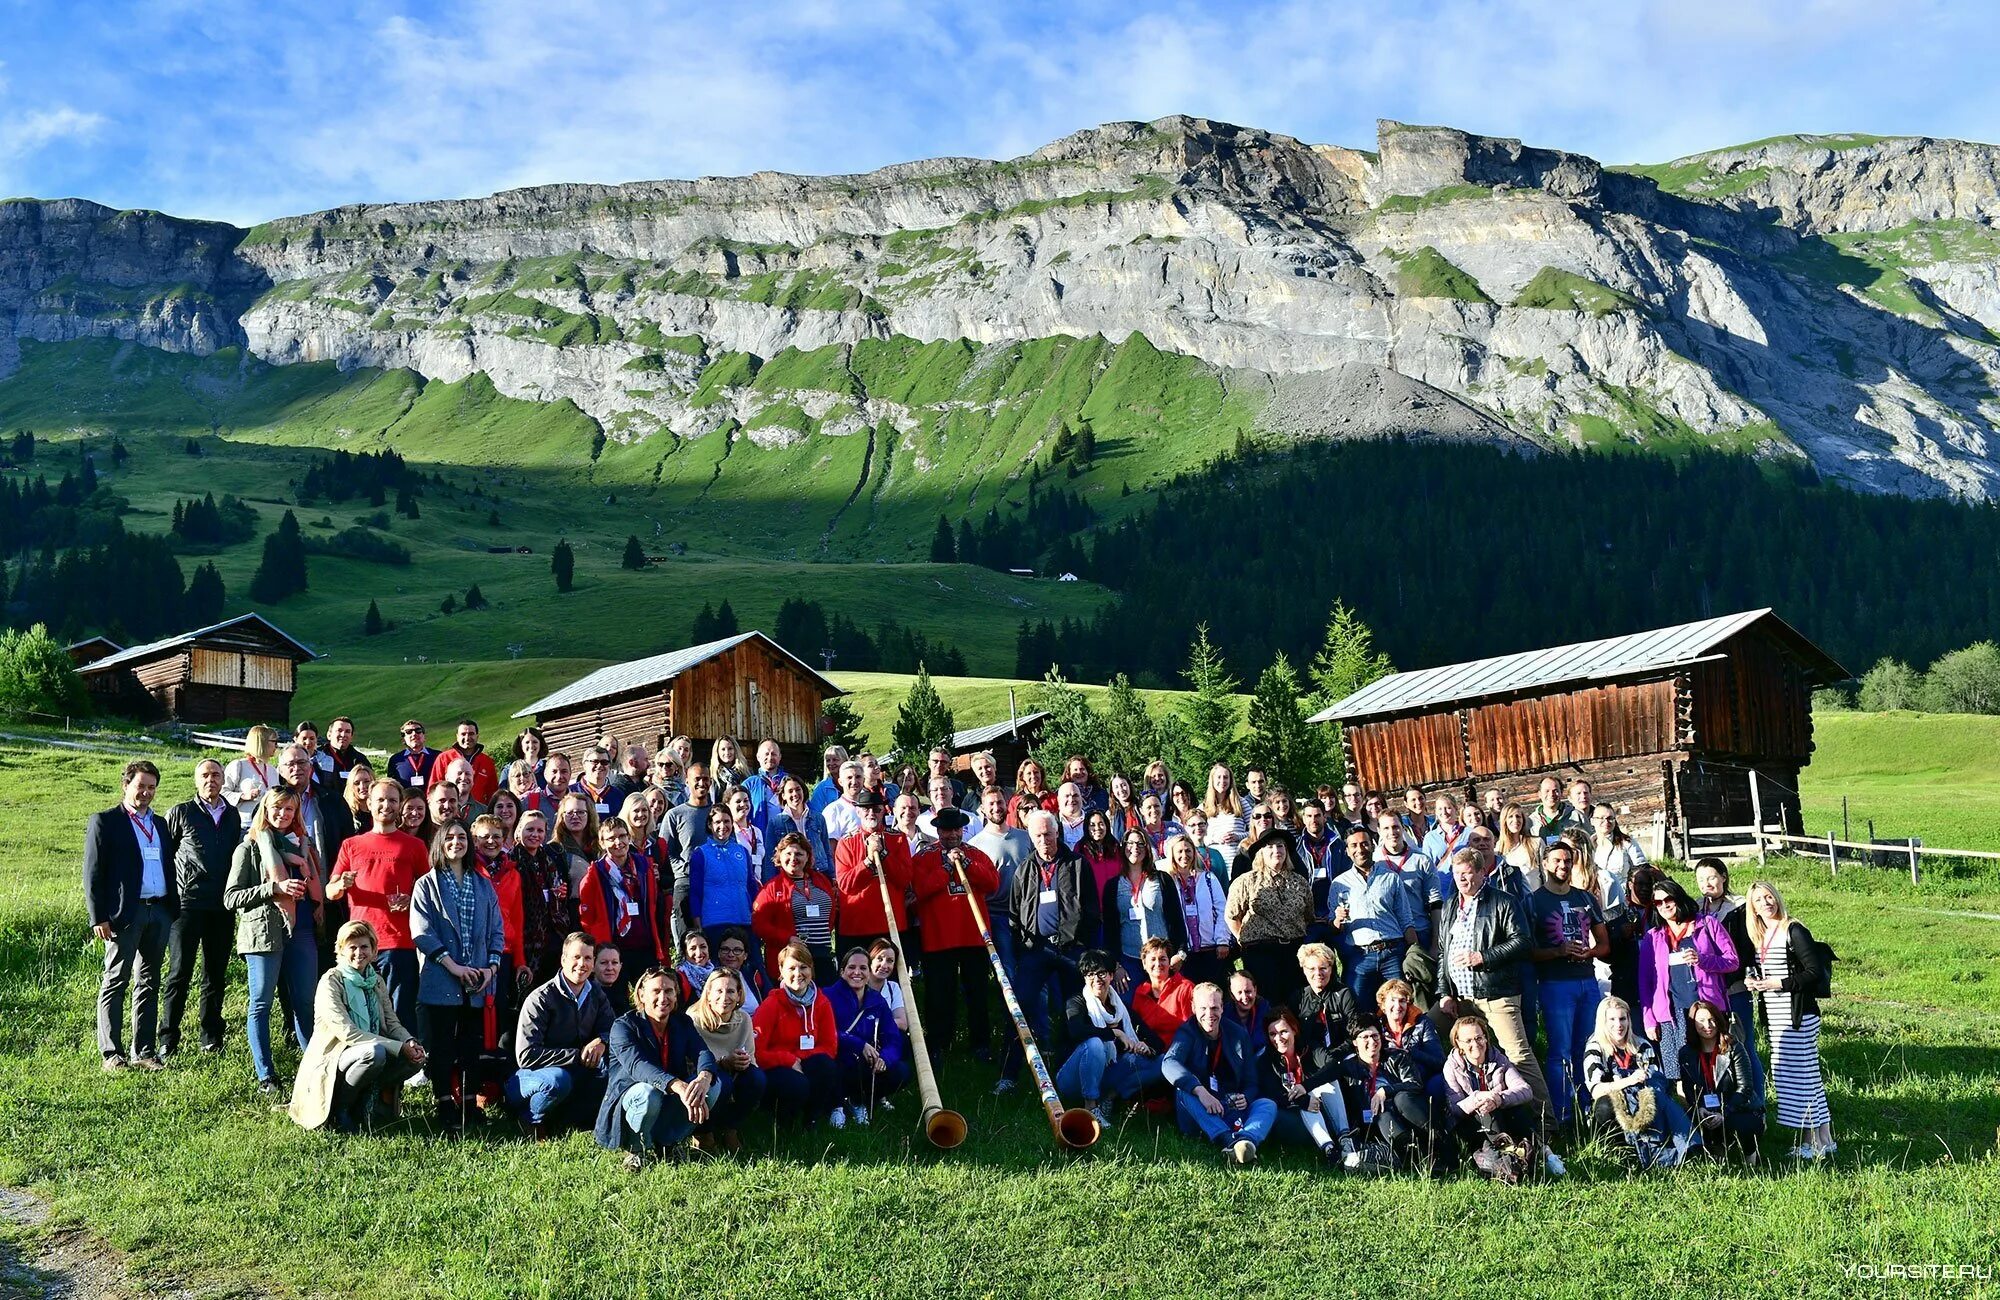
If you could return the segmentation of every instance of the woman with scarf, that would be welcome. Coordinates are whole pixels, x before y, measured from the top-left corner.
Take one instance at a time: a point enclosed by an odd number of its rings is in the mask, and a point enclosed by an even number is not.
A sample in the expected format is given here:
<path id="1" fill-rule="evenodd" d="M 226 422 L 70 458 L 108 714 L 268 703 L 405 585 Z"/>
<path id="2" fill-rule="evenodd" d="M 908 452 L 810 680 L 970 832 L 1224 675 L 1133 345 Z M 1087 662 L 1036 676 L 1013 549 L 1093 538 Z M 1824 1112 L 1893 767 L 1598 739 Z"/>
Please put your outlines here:
<path id="1" fill-rule="evenodd" d="M 554 977 L 564 937 L 578 928 L 569 877 L 567 856 L 547 842 L 548 817 L 540 811 L 525 811 L 517 828 L 517 842 L 511 854 L 520 877 L 523 901 L 523 950 L 527 968 L 532 972 L 531 985 Z"/>
<path id="2" fill-rule="evenodd" d="M 1226 919 L 1226 892 L 1220 879 L 1212 870 L 1204 854 L 1214 852 L 1203 848 L 1192 829 L 1189 834 L 1169 839 L 1165 851 L 1166 876 L 1162 883 L 1172 895 L 1171 907 L 1180 917 L 1185 940 L 1177 955 L 1180 973 L 1194 984 L 1208 983 L 1226 984 L 1231 963 L 1231 936 Z"/>
<path id="3" fill-rule="evenodd" d="M 832 879 L 814 866 L 815 859 L 807 835 L 790 831 L 776 841 L 773 857 L 777 870 L 759 892 L 752 909 L 751 929 L 763 945 L 769 971 L 778 971 L 778 951 L 796 940 L 804 945 L 816 970 L 831 978 L 834 972 L 832 948 L 838 894 Z"/>
<path id="4" fill-rule="evenodd" d="M 1536 1165 L 1531 1152 L 1536 1123 L 1534 1097 L 1528 1083 L 1503 1050 L 1491 1042 L 1486 1022 L 1476 1015 L 1463 1015 L 1454 1022 L 1450 1035 L 1452 1049 L 1445 1061 L 1443 1073 L 1446 1099 L 1462 1144 L 1473 1153 L 1474 1162 L 1481 1172 L 1502 1181 L 1517 1181 Z"/>
<path id="5" fill-rule="evenodd" d="M 722 1088 L 713 1054 L 688 1018 L 678 1013 L 678 985 L 670 972 L 655 967 L 639 977 L 630 990 L 633 1008 L 613 1023 L 607 1042 L 608 1081 L 595 1128 L 597 1142 L 608 1149 L 622 1151 L 626 1170 L 638 1173 L 648 1158 L 669 1154 L 707 1123 Z"/>
<path id="6" fill-rule="evenodd" d="M 690 1006 L 687 1015 L 713 1055 L 722 1089 L 712 1108 L 708 1125 L 722 1151 L 733 1154 L 741 1150 L 740 1129 L 742 1121 L 761 1103 L 767 1089 L 767 1078 L 756 1057 L 752 1016 L 745 1006 L 746 989 L 739 970 L 726 966 L 718 968 L 706 983 L 701 998 Z"/>
<path id="7" fill-rule="evenodd" d="M 1266 1049 L 1257 1059 L 1260 1095 L 1271 1098 L 1279 1109 L 1270 1140 L 1315 1151 L 1328 1161 L 1340 1158 L 1348 1169 L 1360 1165 L 1339 1080 L 1343 1053 L 1331 1048 L 1320 1034 L 1306 1034 L 1299 1016 L 1288 1008 L 1279 1008 L 1265 1025 Z M 1347 1043 L 1347 1025 L 1341 1025 L 1339 1042 Z"/>
<path id="8" fill-rule="evenodd" d="M 845 1127 L 845 1099 L 837 1060 L 838 1034 L 833 1008 L 813 980 L 813 954 L 796 939 L 782 947 L 777 958 L 779 986 L 752 1017 L 755 1058 L 766 1073 L 766 1103 L 779 1123 L 796 1116 L 810 1129 L 826 1118 L 836 1127 Z"/>
<path id="9" fill-rule="evenodd" d="M 664 923 L 667 911 L 648 863 L 632 850 L 628 827 L 615 816 L 602 823 L 598 833 L 601 855 L 588 865 L 578 894 L 580 927 L 600 943 L 612 943 L 620 950 L 623 990 L 642 971 L 656 965 L 668 965 L 669 939 Z"/>
<path id="10" fill-rule="evenodd" d="M 417 998 L 424 1011 L 431 1064 L 427 1069 L 442 1126 L 459 1127 L 477 1095 L 481 1036 L 487 1002 L 496 995 L 506 942 L 498 896 L 492 883 L 476 870 L 470 834 L 464 824 L 452 822 L 437 832 L 430 853 L 431 870 L 417 881 L 411 900 L 411 934 L 423 961 Z"/>
<path id="11" fill-rule="evenodd" d="M 870 985 L 871 970 L 870 953 L 856 946 L 844 955 L 840 970 L 841 979 L 826 990 L 839 1037 L 838 1059 L 850 1117 L 856 1125 L 867 1126 L 876 1105 L 891 1109 L 886 1099 L 908 1082 L 911 1072 L 905 1058 L 903 1033 L 882 993 Z"/>
<path id="12" fill-rule="evenodd" d="M 1125 833 L 1120 871 L 1102 886 L 1103 946 L 1114 954 L 1120 968 L 1117 985 L 1128 990 L 1147 979 L 1141 955 L 1146 940 L 1156 936 L 1167 939 L 1174 953 L 1186 950 L 1186 928 L 1178 906 L 1179 894 L 1157 866 L 1145 829 L 1135 826 Z"/>
<path id="13" fill-rule="evenodd" d="M 1114 968 L 1109 954 L 1094 948 L 1081 955 L 1078 966 L 1084 989 L 1065 1003 L 1068 1038 L 1075 1045 L 1057 1074 L 1057 1091 L 1066 1098 L 1076 1098 L 1105 1128 L 1111 1124 L 1110 1108 L 1116 1101 L 1135 1099 L 1143 1088 L 1161 1078 L 1160 1054 L 1141 1039 L 1130 1012 L 1114 988 Z"/>
<path id="14" fill-rule="evenodd" d="M 376 936 L 367 922 L 349 922 L 340 929 L 335 942 L 336 966 L 320 978 L 315 998 L 314 1033 L 302 1058 L 288 1112 L 306 1130 L 328 1127 L 343 1135 L 359 1132 L 367 1120 L 370 1101 L 393 1094 L 427 1062 L 423 1047 L 397 1019 L 376 965 Z"/>
<path id="15" fill-rule="evenodd" d="M 680 1000 L 683 1005 L 692 1005 L 701 995 L 707 981 L 717 968 L 712 959 L 711 948 L 707 932 L 700 929 L 691 929 L 682 936 L 679 953 L 680 961 L 674 968 L 680 987 Z"/>
<path id="16" fill-rule="evenodd" d="M 1601 1137 L 1623 1149 L 1639 1168 L 1668 1168 L 1678 1164 L 1701 1139 L 1692 1132 L 1689 1118 L 1673 1097 L 1659 1066 L 1656 1048 L 1646 1036 L 1635 1033 L 1629 1004 L 1617 997 L 1606 997 L 1598 1005 L 1595 1029 L 1584 1050 L 1584 1080 L 1590 1096 L 1593 1123 Z"/>
<path id="17" fill-rule="evenodd" d="M 245 956 L 249 980 L 248 1039 L 259 1090 L 273 1098 L 281 1091 L 272 1050 L 270 1019 L 274 1000 L 281 1001 L 301 1051 L 312 1037 L 318 955 L 315 921 L 325 899 L 323 870 L 311 841 L 299 833 L 299 796 L 281 788 L 267 790 L 257 802 L 246 837 L 235 852 L 223 894 L 224 906 L 237 913 L 236 951 Z"/>

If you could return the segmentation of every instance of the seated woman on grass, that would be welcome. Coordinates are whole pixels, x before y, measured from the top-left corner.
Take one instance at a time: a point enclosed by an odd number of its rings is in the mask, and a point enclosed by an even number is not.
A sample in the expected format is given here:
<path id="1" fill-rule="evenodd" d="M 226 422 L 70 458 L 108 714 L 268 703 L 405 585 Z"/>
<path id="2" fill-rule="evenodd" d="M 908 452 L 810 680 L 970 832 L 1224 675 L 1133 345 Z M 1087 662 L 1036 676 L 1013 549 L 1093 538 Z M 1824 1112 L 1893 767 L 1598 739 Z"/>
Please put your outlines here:
<path id="1" fill-rule="evenodd" d="M 396 1110 L 402 1084 L 426 1065 L 425 1049 L 397 1019 L 376 966 L 377 940 L 371 924 L 351 920 L 340 929 L 335 940 L 336 967 L 320 978 L 316 991 L 313 1035 L 302 1058 L 289 1108 L 292 1118 L 307 1130 L 326 1126 L 339 1133 L 356 1133 L 368 1122 L 371 1103 L 379 1102 L 384 1110 Z"/>
<path id="2" fill-rule="evenodd" d="M 1475 1014 L 1458 1017 L 1450 1032 L 1452 1047 L 1444 1066 L 1445 1097 L 1453 1113 L 1458 1137 L 1483 1174 L 1513 1182 L 1534 1167 L 1532 1152 L 1536 1122 L 1532 1091 L 1515 1065 L 1491 1039 L 1487 1023 Z"/>
<path id="3" fill-rule="evenodd" d="M 1346 1047 L 1348 1026 L 1343 1022 L 1339 1035 L 1340 1049 L 1336 1050 L 1322 1035 L 1305 1033 L 1298 1015 L 1289 1008 L 1279 1008 L 1266 1023 L 1267 1048 L 1257 1060 L 1261 1092 L 1278 1106 L 1270 1138 L 1279 1144 L 1315 1150 L 1329 1163 L 1341 1158 L 1349 1169 L 1360 1165 L 1340 1086 L 1340 1063 Z"/>
<path id="4" fill-rule="evenodd" d="M 1697 1001 L 1687 1014 L 1684 1044 L 1680 1051 L 1679 1097 L 1711 1154 L 1720 1156 L 1725 1148 L 1739 1151 L 1747 1163 L 1756 1164 L 1766 1117 L 1765 1100 L 1752 1066 L 1754 1052 L 1749 1044 L 1733 1036 L 1731 1015 L 1722 1007 L 1709 1001 Z"/>
<path id="5" fill-rule="evenodd" d="M 1597 1132 L 1638 1168 L 1669 1168 L 1681 1162 L 1692 1147 L 1700 1143 L 1659 1066 L 1656 1049 L 1650 1039 L 1635 1033 L 1630 1006 L 1622 998 L 1608 997 L 1599 1003 L 1595 1030 L 1585 1047 L 1583 1073 L 1591 1101 L 1591 1117 Z"/>

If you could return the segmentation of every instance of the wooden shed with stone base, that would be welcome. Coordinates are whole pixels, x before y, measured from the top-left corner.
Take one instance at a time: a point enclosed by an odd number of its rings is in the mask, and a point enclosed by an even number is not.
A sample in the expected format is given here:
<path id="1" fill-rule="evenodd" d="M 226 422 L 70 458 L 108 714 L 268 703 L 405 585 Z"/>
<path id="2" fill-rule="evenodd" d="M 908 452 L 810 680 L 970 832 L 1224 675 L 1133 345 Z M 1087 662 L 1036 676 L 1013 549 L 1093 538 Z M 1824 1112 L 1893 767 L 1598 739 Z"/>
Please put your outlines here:
<path id="1" fill-rule="evenodd" d="M 763 738 L 779 741 L 786 770 L 818 780 L 821 709 L 825 700 L 846 692 L 761 631 L 750 632 L 598 670 L 515 713 L 515 718 L 533 718 L 553 751 L 578 755 L 607 733 L 657 750 L 670 736 L 687 734 L 704 764 L 714 741 L 724 735 L 736 740 L 749 763 Z"/>
<path id="2" fill-rule="evenodd" d="M 163 717 L 206 725 L 236 720 L 290 726 L 289 707 L 296 688 L 296 664 L 318 658 L 314 651 L 254 612 L 179 635 L 106 654 L 90 640 L 70 648 L 86 686 L 101 708 L 116 714 L 140 718 Z"/>
<path id="3" fill-rule="evenodd" d="M 1340 723 L 1348 771 L 1369 790 L 1467 793 L 1499 787 L 1506 799 L 1532 804 L 1543 775 L 1590 780 L 1595 802 L 1611 804 L 1630 834 L 1657 826 L 1676 844 L 1683 826 L 1747 826 L 1753 818 L 1750 772 L 1758 774 L 1762 823 L 1800 833 L 1799 774 L 1813 752 L 1811 691 L 1852 674 L 1767 608 L 1629 635 L 1390 675 L 1375 681 L 1313 717 L 1314 723 Z"/>

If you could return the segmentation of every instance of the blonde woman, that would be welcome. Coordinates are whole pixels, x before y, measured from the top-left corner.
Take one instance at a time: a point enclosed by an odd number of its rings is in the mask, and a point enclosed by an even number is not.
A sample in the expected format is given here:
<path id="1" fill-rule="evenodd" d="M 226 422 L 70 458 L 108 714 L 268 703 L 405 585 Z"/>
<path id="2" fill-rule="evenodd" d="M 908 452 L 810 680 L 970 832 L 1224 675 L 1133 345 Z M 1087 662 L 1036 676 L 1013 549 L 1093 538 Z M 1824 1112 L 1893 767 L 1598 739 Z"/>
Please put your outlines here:
<path id="1" fill-rule="evenodd" d="M 1201 806 L 1208 820 L 1205 844 L 1217 850 L 1223 860 L 1223 875 L 1233 874 L 1235 858 L 1246 830 L 1245 809 L 1237 794 L 1231 769 L 1226 764 L 1218 763 L 1211 767 Z"/>
<path id="2" fill-rule="evenodd" d="M 237 913 L 236 950 L 246 958 L 249 986 L 247 1035 L 259 1089 L 273 1099 L 281 1093 L 272 1047 L 270 1020 L 274 1001 L 280 1001 L 302 1051 L 312 1038 L 314 990 L 319 971 L 315 922 L 325 900 L 323 875 L 310 841 L 300 833 L 298 797 L 282 789 L 268 790 L 257 804 L 245 839 L 235 852 L 223 896 L 224 906 Z"/>
<path id="3" fill-rule="evenodd" d="M 344 801 L 354 824 L 356 835 L 372 830 L 372 820 L 368 808 L 368 797 L 375 780 L 374 772 L 368 763 L 361 761 L 354 764 L 347 770 L 344 794 Z"/>
<path id="4" fill-rule="evenodd" d="M 223 796 L 237 811 L 247 829 L 265 793 L 280 782 L 272 761 L 277 749 L 276 731 L 269 726 L 258 724 L 247 729 L 240 754 L 225 766 Z"/>
<path id="5" fill-rule="evenodd" d="M 599 851 L 599 821 L 593 800 L 580 792 L 572 791 L 562 797 L 558 805 L 550 844 L 567 858 L 566 867 L 573 897 L 580 893 L 583 878 Z"/>
<path id="6" fill-rule="evenodd" d="M 1636 1031 L 1631 1006 L 1621 997 L 1607 997 L 1598 1004 L 1593 1033 L 1585 1045 L 1583 1071 L 1594 1127 L 1608 1142 L 1622 1139 L 1639 1168 L 1669 1168 L 1683 1161 L 1691 1147 L 1701 1144 L 1684 1109 L 1674 1099 L 1652 1040 Z"/>
<path id="7" fill-rule="evenodd" d="M 1518 802 L 1509 802 L 1502 807 L 1498 820 L 1496 851 L 1501 859 L 1517 868 L 1527 883 L 1530 894 L 1544 885 L 1541 864 L 1544 840 L 1529 829 L 1527 811 Z M 1591 885 L 1578 887 L 1594 888 L 1594 872 Z"/>
<path id="8" fill-rule="evenodd" d="M 397 1017 L 375 963 L 378 942 L 373 927 L 364 921 L 351 921 L 342 926 L 335 942 L 336 964 L 318 982 L 315 998 L 315 1031 L 303 1056 L 289 1107 L 291 1117 L 307 1130 L 330 1126 L 336 1133 L 359 1133 L 377 1096 L 400 1098 L 401 1085 L 426 1064 L 424 1049 Z"/>
<path id="9" fill-rule="evenodd" d="M 716 739 L 712 746 L 708 774 L 717 794 L 732 790 L 749 778 L 752 771 L 739 746 L 732 737 L 724 736 Z"/>
<path id="10" fill-rule="evenodd" d="M 1791 1155 L 1808 1161 L 1827 1158 L 1836 1152 L 1819 1049 L 1820 1017 L 1819 997 L 1825 995 L 1828 973 L 1821 962 L 1819 946 L 1804 925 L 1791 918 L 1780 895 L 1770 883 L 1761 881 L 1754 883 L 1746 898 L 1748 936 L 1755 950 L 1752 977 L 1745 980 L 1745 987 L 1762 998 L 1771 1045 L 1770 1077 L 1777 1096 L 1778 1124 L 1798 1130 L 1800 1138 Z"/>

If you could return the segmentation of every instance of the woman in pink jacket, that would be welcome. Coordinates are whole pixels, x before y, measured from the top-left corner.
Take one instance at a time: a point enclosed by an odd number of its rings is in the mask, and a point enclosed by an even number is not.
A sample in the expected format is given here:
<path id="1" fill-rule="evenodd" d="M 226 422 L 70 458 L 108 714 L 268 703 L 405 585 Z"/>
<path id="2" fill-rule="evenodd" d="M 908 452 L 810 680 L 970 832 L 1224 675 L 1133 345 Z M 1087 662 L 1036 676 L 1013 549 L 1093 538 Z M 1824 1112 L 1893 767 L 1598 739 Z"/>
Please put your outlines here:
<path id="1" fill-rule="evenodd" d="M 1663 1069 L 1669 1079 L 1677 1081 L 1687 1013 L 1698 1000 L 1727 1006 L 1727 976 L 1739 968 L 1740 959 L 1722 924 L 1714 916 L 1703 916 L 1681 883 L 1664 875 L 1651 888 L 1651 901 L 1658 914 L 1658 924 L 1641 939 L 1638 984 L 1645 1031 L 1658 1046 Z"/>

